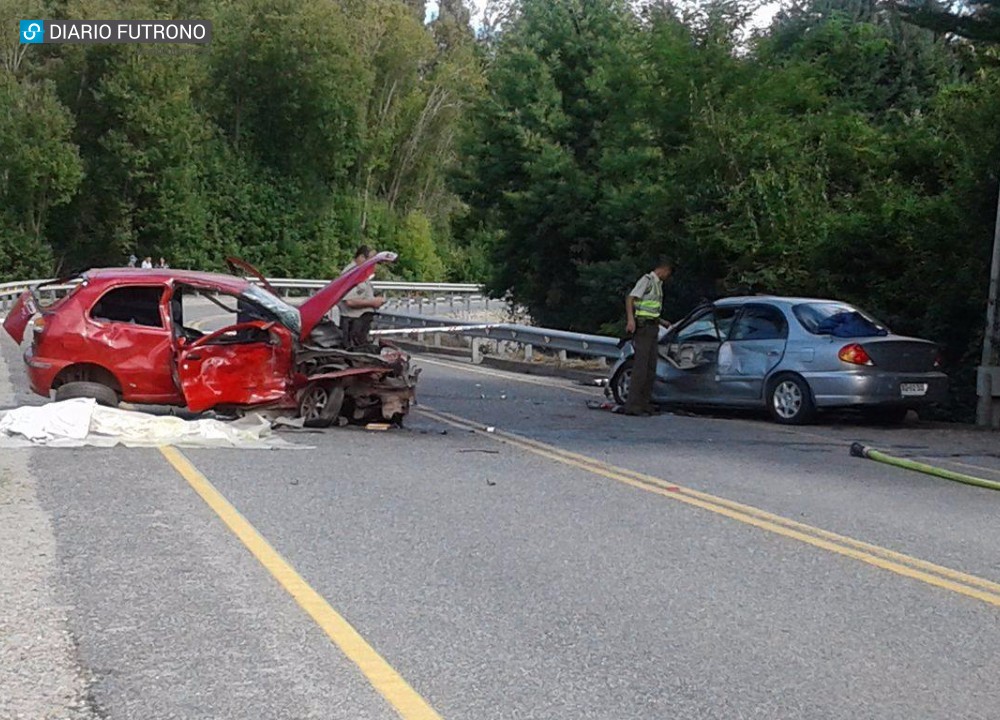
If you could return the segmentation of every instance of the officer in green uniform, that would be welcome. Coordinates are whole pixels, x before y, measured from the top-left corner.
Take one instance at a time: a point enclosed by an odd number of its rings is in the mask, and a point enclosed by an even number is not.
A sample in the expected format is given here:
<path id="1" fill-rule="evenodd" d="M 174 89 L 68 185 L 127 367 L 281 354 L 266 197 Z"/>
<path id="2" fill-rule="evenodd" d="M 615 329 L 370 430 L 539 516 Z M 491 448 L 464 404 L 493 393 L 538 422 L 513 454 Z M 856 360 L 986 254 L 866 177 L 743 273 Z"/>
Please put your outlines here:
<path id="1" fill-rule="evenodd" d="M 658 329 L 661 324 L 669 328 L 669 323 L 661 319 L 663 291 L 663 282 L 672 275 L 673 263 L 665 258 L 658 261 L 654 269 L 641 277 L 626 298 L 627 332 L 631 334 L 634 351 L 633 368 L 624 413 L 628 415 L 651 415 L 654 411 L 651 400 L 657 358 Z"/>

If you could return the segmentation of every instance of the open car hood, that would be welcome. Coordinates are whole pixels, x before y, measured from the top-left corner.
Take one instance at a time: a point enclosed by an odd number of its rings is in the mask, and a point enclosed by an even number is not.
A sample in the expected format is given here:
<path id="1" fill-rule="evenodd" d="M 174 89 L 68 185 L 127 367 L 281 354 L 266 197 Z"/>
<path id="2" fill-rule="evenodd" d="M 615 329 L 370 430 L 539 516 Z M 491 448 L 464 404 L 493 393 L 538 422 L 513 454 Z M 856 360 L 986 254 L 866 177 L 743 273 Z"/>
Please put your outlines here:
<path id="1" fill-rule="evenodd" d="M 315 327 L 331 309 L 343 299 L 345 295 L 358 285 L 367 280 L 373 275 L 378 264 L 395 262 L 398 254 L 390 252 L 381 252 L 358 267 L 354 266 L 327 285 L 316 294 L 305 301 L 299 308 L 301 320 L 300 339 L 304 341 L 310 334 Z"/>

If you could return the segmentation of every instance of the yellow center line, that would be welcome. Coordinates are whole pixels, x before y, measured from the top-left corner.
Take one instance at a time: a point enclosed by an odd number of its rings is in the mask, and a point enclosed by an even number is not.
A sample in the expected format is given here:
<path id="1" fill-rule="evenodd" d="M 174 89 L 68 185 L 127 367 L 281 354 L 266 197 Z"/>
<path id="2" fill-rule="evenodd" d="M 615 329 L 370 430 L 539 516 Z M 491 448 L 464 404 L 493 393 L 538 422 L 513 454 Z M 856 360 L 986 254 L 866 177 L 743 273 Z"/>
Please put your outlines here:
<path id="1" fill-rule="evenodd" d="M 320 627 L 330 639 L 360 670 L 370 683 L 388 702 L 404 720 L 441 720 L 440 716 L 358 632 L 317 592 L 301 576 L 180 451 L 172 447 L 161 447 L 159 451 L 254 556 Z"/>
<path id="2" fill-rule="evenodd" d="M 940 588 L 945 589 L 1000 607 L 1000 583 L 942 566 L 882 547 L 815 527 L 747 505 L 667 482 L 659 478 L 613 466 L 598 460 L 515 434 L 497 431 L 487 433 L 476 423 L 461 417 L 422 406 L 418 410 L 427 417 L 452 426 L 473 431 L 500 442 L 510 444 L 542 457 L 689 505 L 792 539 Z"/>

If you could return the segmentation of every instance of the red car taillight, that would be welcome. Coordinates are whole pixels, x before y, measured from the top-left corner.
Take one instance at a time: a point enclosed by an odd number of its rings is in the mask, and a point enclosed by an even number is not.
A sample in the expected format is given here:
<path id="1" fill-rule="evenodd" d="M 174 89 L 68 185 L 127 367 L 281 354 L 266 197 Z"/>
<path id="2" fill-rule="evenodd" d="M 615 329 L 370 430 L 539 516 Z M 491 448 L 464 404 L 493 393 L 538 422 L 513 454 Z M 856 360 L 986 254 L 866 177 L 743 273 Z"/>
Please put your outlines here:
<path id="1" fill-rule="evenodd" d="M 934 362 L 933 367 L 937 369 L 942 367 L 944 360 L 943 355 L 939 352 L 936 356 Z"/>
<path id="2" fill-rule="evenodd" d="M 32 346 L 37 349 L 40 343 L 44 338 L 44 335 L 47 328 L 48 319 L 44 313 L 34 317 L 30 325 L 30 334 Z"/>
<path id="3" fill-rule="evenodd" d="M 857 365 L 862 365 L 873 366 L 874 363 L 864 347 L 856 343 L 845 346 L 840 350 L 838 355 L 839 359 L 845 362 Z"/>

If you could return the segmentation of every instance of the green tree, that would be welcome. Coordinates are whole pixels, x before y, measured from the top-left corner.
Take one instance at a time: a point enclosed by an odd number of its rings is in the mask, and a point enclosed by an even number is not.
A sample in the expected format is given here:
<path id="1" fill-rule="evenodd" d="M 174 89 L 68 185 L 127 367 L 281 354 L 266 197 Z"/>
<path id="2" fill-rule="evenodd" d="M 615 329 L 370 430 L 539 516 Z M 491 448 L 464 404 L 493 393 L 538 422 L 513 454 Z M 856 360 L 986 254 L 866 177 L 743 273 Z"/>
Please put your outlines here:
<path id="1" fill-rule="evenodd" d="M 901 4 L 901 10 L 910 22 L 940 34 L 954 34 L 975 42 L 992 43 L 1000 43 L 1000 0 L 970 0 L 959 3 L 943 3 L 936 0 L 912 0 Z"/>
<path id="2" fill-rule="evenodd" d="M 12 73 L 0 69 L 0 139 L 0 228 L 0 278 L 9 280 L 48 275 L 52 270 L 52 252 L 46 227 L 51 211 L 70 200 L 82 178 L 81 162 L 76 148 L 70 141 L 73 120 L 66 108 L 59 103 L 51 83 L 16 79 Z"/>
<path id="3" fill-rule="evenodd" d="M 633 128 L 627 119 L 636 79 L 628 57 L 638 25 L 624 2 L 545 2 L 532 0 L 522 3 L 518 17 L 500 39 L 492 62 L 487 95 L 473 111 L 473 131 L 466 144 L 467 160 L 458 184 L 474 215 L 471 226 L 485 221 L 503 230 L 493 236 L 491 288 L 499 294 L 508 292 L 527 305 L 538 322 L 566 327 L 590 325 L 594 319 L 581 319 L 580 273 L 614 260 L 621 244 L 633 241 L 632 230 L 615 222 L 638 197 L 636 180 L 621 173 L 622 165 L 645 165 L 652 159 L 641 122 Z M 626 154 L 612 152 L 612 145 L 622 146 L 634 139 L 640 144 Z M 590 275 L 601 284 L 600 273 Z"/>
<path id="4" fill-rule="evenodd" d="M 82 65 L 65 69 L 62 94 L 72 103 L 78 119 L 74 134 L 83 158 L 86 176 L 77 196 L 55 216 L 52 229 L 60 236 L 59 249 L 74 265 L 119 264 L 130 254 L 167 256 L 178 266 L 195 265 L 206 260 L 200 250 L 207 222 L 202 161 L 214 132 L 193 104 L 191 95 L 201 69 L 197 57 L 165 57 L 146 53 L 143 49 L 126 46 L 102 46 L 71 57 Z"/>
<path id="5" fill-rule="evenodd" d="M 428 218 L 415 210 L 406 215 L 400 224 L 394 241 L 390 243 L 388 248 L 397 252 L 401 258 L 392 269 L 406 280 L 439 281 L 444 279 L 445 268 L 433 241 L 431 224 Z"/>
<path id="6" fill-rule="evenodd" d="M 241 4 L 223 5 L 215 25 L 219 30 L 212 41 L 210 79 L 202 100 L 237 151 L 246 149 L 274 172 L 325 188 L 345 186 L 360 141 L 365 77 L 370 71 L 360 63 L 350 36 L 356 26 L 339 4 L 317 0 L 307 2 L 250 0 Z"/>

